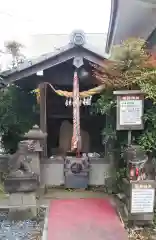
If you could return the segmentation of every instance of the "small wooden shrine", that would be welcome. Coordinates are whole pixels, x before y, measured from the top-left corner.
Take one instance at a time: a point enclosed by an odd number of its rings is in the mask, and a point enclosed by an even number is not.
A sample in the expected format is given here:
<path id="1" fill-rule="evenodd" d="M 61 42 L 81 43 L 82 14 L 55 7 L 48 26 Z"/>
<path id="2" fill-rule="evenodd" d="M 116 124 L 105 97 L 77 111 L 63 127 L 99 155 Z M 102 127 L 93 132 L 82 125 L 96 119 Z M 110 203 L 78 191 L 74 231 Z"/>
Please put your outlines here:
<path id="1" fill-rule="evenodd" d="M 104 126 L 105 117 L 99 116 L 92 116 L 90 113 L 90 109 L 91 103 L 95 101 L 103 88 L 93 75 L 93 64 L 100 65 L 107 64 L 108 61 L 88 44 L 85 38 L 85 34 L 81 31 L 76 31 L 71 34 L 68 45 L 61 48 L 55 52 L 46 54 L 34 60 L 24 63 L 17 68 L 6 72 L 3 75 L 4 80 L 8 83 L 13 82 L 31 90 L 35 89 L 40 103 L 40 127 L 43 132 L 47 132 L 48 136 L 44 143 L 44 157 L 50 156 L 55 153 L 65 154 L 65 152 L 70 150 L 72 137 L 74 132 L 81 136 L 81 150 L 84 152 L 102 152 L 103 148 L 101 139 L 101 131 Z M 74 81 L 75 79 L 78 89 L 78 102 L 78 107 L 75 114 L 73 104 L 75 107 L 74 98 Z M 74 116 L 78 118 L 78 123 L 80 126 L 74 128 L 74 122 L 73 118 Z"/>

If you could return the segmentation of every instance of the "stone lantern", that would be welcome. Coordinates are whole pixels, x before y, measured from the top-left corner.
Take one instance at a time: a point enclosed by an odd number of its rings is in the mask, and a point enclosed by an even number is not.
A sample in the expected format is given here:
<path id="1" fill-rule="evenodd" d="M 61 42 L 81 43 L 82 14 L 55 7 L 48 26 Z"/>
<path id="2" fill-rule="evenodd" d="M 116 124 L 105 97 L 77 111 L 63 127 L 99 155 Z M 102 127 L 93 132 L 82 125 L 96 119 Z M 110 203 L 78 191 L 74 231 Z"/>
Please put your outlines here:
<path id="1" fill-rule="evenodd" d="M 38 125 L 34 125 L 32 129 L 28 131 L 29 132 L 25 134 L 24 137 L 24 138 L 32 140 L 39 140 L 37 141 L 42 140 L 43 140 L 47 137 L 47 133 L 43 133 L 39 127 Z"/>
<path id="2" fill-rule="evenodd" d="M 128 177 L 123 179 L 123 190 L 125 195 L 124 198 L 125 202 L 124 209 L 129 221 L 139 221 L 139 224 L 145 224 L 145 220 L 149 222 L 153 221 L 154 213 L 154 209 L 155 187 L 155 180 L 150 179 L 149 177 L 150 173 L 147 168 L 147 165 L 148 157 L 145 151 L 143 151 L 139 145 L 131 145 L 126 149 L 125 150 L 124 155 L 124 159 L 126 160 L 128 168 Z"/>
<path id="3" fill-rule="evenodd" d="M 125 150 L 124 155 L 124 159 L 126 160 L 128 169 L 128 176 L 127 176 L 130 181 L 130 179 L 133 180 L 137 180 L 137 176 L 134 174 L 133 176 L 133 172 L 136 173 L 136 171 L 135 170 L 143 165 L 147 162 L 148 158 L 148 157 L 145 151 L 143 151 L 139 145 L 130 145 L 132 146 L 128 146 Z"/>
<path id="4" fill-rule="evenodd" d="M 40 128 L 36 125 L 32 127 L 32 129 L 28 131 L 29 132 L 24 135 L 25 140 L 26 139 L 28 139 L 29 144 L 28 145 L 28 156 L 31 160 L 31 168 L 33 172 L 39 176 L 39 180 L 40 178 L 40 154 L 43 150 L 41 146 L 41 141 L 42 141 L 47 137 L 47 133 L 43 133 Z"/>

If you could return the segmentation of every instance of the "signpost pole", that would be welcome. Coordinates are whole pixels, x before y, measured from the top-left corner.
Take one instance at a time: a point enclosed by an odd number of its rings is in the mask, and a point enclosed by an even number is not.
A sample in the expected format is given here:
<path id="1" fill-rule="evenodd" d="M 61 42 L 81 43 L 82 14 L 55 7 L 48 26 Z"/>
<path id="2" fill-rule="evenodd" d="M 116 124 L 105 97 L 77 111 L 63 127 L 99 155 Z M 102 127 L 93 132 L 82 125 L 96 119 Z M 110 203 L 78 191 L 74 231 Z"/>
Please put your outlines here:
<path id="1" fill-rule="evenodd" d="M 132 132 L 131 130 L 128 130 L 128 146 L 132 145 L 131 144 L 131 142 L 132 136 L 131 138 Z"/>

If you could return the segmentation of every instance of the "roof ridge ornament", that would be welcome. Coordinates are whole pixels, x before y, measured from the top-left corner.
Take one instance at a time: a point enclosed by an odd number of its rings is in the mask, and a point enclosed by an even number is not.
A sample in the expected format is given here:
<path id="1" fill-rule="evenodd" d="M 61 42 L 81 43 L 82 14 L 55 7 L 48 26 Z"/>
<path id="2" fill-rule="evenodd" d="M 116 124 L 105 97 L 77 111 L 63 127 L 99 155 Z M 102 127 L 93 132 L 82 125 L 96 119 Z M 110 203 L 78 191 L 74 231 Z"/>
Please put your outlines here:
<path id="1" fill-rule="evenodd" d="M 84 45 L 85 43 L 85 33 L 81 30 L 76 30 L 72 32 L 70 38 L 70 42 L 75 45 L 80 46 Z"/>

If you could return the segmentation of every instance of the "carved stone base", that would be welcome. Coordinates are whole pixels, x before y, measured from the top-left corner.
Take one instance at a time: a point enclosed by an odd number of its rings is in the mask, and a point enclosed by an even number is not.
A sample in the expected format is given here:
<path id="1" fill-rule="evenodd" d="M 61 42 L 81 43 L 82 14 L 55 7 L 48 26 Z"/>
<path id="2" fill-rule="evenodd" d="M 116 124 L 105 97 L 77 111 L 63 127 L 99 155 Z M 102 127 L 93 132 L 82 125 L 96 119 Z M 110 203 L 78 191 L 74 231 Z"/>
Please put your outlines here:
<path id="1" fill-rule="evenodd" d="M 4 185 L 5 191 L 9 193 L 26 192 L 32 192 L 36 191 L 37 187 L 38 189 L 39 182 L 37 178 L 37 176 L 27 176 L 20 178 L 22 177 L 14 177 L 10 176 L 5 180 Z"/>

